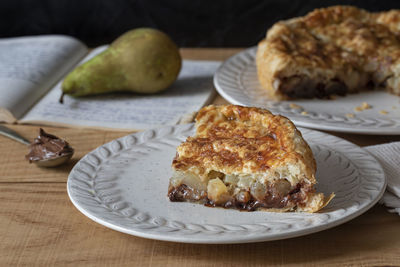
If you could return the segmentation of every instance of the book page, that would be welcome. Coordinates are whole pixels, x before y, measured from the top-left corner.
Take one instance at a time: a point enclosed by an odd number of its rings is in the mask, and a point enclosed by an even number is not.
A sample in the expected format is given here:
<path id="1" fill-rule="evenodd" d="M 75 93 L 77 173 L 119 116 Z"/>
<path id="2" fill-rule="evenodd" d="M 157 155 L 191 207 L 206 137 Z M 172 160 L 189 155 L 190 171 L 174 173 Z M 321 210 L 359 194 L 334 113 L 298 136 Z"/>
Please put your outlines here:
<path id="1" fill-rule="evenodd" d="M 48 36 L 26 37 L 0 39 L 0 108 L 10 111 L 14 117 L 19 118 L 48 90 L 73 66 L 87 53 L 87 48 L 82 43 L 75 39 L 67 36 L 50 35 Z"/>
<path id="2" fill-rule="evenodd" d="M 213 76 L 220 63 L 216 61 L 204 61 L 184 60 L 181 71 L 177 80 L 171 87 L 160 93 L 147 95 L 143 94 L 128 93 L 110 94 L 76 98 L 65 96 L 63 105 L 58 102 L 61 93 L 61 81 L 26 114 L 20 122 L 24 123 L 43 123 L 51 125 L 70 125 L 88 127 L 113 128 L 120 129 L 145 129 L 167 125 L 172 125 L 190 119 L 191 115 L 211 100 L 215 93 L 213 85 Z M 107 47 L 102 47 L 93 51 L 85 60 L 103 51 Z"/>

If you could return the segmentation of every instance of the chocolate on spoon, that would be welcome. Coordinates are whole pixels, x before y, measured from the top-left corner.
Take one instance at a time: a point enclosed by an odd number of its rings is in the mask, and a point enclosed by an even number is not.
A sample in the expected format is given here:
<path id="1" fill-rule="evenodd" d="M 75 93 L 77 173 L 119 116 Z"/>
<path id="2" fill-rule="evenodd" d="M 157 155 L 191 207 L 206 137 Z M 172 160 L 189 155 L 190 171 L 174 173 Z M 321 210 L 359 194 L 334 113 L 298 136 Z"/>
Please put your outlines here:
<path id="1" fill-rule="evenodd" d="M 30 151 L 25 157 L 30 163 L 33 162 L 40 166 L 45 167 L 51 167 L 60 165 L 64 163 L 71 158 L 74 152 L 73 148 L 66 141 L 46 132 L 40 127 L 39 135 L 30 145 Z"/>
<path id="2" fill-rule="evenodd" d="M 30 151 L 25 157 L 30 163 L 34 163 L 41 167 L 53 167 L 58 166 L 68 161 L 72 156 L 74 152 L 73 148 L 66 141 L 55 136 L 47 133 L 40 127 L 39 136 L 31 143 L 22 137 L 12 130 L 0 124 L 0 133 L 4 135 L 22 143 L 30 146 Z"/>

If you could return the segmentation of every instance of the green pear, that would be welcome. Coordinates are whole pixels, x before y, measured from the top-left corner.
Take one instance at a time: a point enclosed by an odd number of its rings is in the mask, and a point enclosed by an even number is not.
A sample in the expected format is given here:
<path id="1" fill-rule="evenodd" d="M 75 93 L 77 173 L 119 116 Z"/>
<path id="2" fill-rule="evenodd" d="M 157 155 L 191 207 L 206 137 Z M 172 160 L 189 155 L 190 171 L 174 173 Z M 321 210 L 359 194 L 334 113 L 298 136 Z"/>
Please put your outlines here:
<path id="1" fill-rule="evenodd" d="M 178 49 L 175 43 L 163 32 L 149 28 L 139 28 L 127 32 L 114 41 L 106 50 L 73 70 L 64 80 L 62 86 L 63 95 L 67 94 L 75 97 L 115 92 L 157 93 L 167 88 L 176 80 L 181 68 L 181 57 Z"/>

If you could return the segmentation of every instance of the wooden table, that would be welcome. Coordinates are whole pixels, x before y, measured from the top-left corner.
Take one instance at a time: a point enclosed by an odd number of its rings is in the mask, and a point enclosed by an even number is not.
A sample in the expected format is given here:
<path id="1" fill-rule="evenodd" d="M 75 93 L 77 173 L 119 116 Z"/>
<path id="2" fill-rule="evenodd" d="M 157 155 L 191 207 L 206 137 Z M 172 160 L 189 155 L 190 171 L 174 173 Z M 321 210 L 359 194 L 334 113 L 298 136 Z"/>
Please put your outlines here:
<path id="1" fill-rule="evenodd" d="M 66 187 L 67 176 L 74 164 L 86 153 L 107 142 L 127 134 L 127 132 L 104 131 L 83 129 L 44 127 L 51 133 L 67 139 L 77 151 L 69 165 L 53 169 L 39 168 L 23 160 L 28 148 L 0 135 L 0 266 L 33 265 L 41 266 L 48 265 L 86 265 L 90 266 L 113 265 L 146 266 L 226 266 L 297 265 L 361 265 L 365 266 L 388 265 L 400 265 L 400 216 L 387 212 L 383 206 L 377 205 L 364 214 L 349 222 L 329 230 L 302 237 L 278 241 L 237 245 L 195 245 L 166 242 L 144 239 L 117 232 L 100 225 L 87 218 L 74 207 L 67 196 Z M 239 51 L 239 49 L 182 49 L 183 57 L 189 59 L 209 59 L 222 60 Z M 400 140 L 400 136 L 367 136 L 343 134 L 334 134 L 360 145 L 368 145 Z M 38 126 L 8 125 L 27 139 L 31 139 L 37 135 Z M 219 95 L 213 103 L 226 103 Z"/>

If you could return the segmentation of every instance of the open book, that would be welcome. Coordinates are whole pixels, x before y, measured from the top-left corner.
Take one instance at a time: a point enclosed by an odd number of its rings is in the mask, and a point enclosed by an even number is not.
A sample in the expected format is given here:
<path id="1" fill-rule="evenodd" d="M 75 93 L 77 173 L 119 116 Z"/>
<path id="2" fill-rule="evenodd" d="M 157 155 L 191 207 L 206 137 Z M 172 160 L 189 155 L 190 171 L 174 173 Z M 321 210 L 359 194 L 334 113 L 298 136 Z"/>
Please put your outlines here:
<path id="1" fill-rule="evenodd" d="M 126 93 L 111 94 L 77 98 L 65 96 L 63 105 L 59 102 L 62 80 L 73 68 L 105 50 L 107 46 L 96 48 L 89 53 L 89 49 L 79 41 L 71 37 L 58 35 L 12 38 L 0 40 L 0 122 L 69 126 L 124 129 L 143 129 L 167 125 L 171 125 L 190 120 L 195 112 L 211 100 L 216 92 L 213 88 L 212 77 L 221 62 L 213 61 L 204 61 L 184 60 L 178 79 L 171 87 L 161 93 L 149 95 Z"/>

